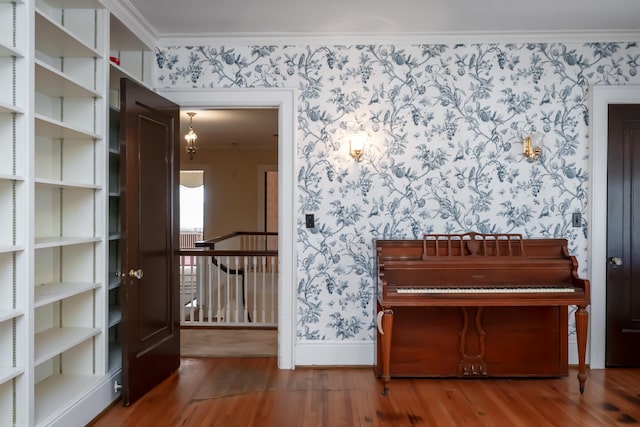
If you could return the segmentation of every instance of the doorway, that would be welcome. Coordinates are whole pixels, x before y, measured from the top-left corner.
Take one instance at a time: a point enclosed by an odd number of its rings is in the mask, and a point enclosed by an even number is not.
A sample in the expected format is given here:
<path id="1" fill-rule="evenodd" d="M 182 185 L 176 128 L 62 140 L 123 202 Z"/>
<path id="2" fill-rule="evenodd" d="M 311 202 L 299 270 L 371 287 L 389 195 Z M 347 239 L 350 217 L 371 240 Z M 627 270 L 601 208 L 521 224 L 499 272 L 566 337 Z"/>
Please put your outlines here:
<path id="1" fill-rule="evenodd" d="M 294 163 L 295 103 L 294 90 L 226 89 L 205 89 L 196 91 L 190 90 L 171 90 L 161 91 L 162 95 L 170 99 L 180 105 L 205 108 L 278 108 L 278 210 L 279 214 L 278 233 L 279 270 L 278 279 L 278 368 L 283 369 L 291 369 L 295 368 L 294 351 L 295 329 L 295 273 L 294 266 L 295 237 L 294 208 L 293 201 L 295 196 Z"/>
<path id="2" fill-rule="evenodd" d="M 195 241 L 215 239 L 215 250 L 239 251 L 234 255 L 221 252 L 213 257 L 198 256 L 197 252 L 183 253 L 180 259 L 182 312 L 181 317 L 181 357 L 252 357 L 277 356 L 277 269 L 272 267 L 277 264 L 277 235 L 264 235 L 265 231 L 277 233 L 277 181 L 272 182 L 272 176 L 277 174 L 278 132 L 278 110 L 274 108 L 206 108 L 183 105 L 181 109 L 181 135 L 193 135 L 196 143 L 189 146 L 184 140 L 181 161 L 181 218 L 181 249 L 193 249 Z M 265 212 L 273 216 L 268 224 L 275 228 L 265 229 Z M 196 163 L 207 166 L 206 174 Z M 273 257 L 259 252 L 272 251 Z M 269 169 L 265 183 L 265 168 Z M 276 245 L 270 247 L 270 238 Z"/>

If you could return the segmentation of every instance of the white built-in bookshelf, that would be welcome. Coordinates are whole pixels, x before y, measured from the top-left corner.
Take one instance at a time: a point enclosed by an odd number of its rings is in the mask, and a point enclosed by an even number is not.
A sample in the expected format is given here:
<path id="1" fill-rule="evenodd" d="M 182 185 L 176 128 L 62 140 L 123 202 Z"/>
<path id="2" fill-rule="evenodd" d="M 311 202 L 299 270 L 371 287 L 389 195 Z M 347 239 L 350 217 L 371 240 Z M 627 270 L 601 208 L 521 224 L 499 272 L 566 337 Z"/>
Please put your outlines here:
<path id="1" fill-rule="evenodd" d="M 29 216 L 27 212 L 30 196 L 29 172 L 30 134 L 28 112 L 32 105 L 28 97 L 30 40 L 28 19 L 30 15 L 30 8 L 25 2 L 0 0 L 0 160 L 0 255 L 0 426 L 25 425 L 29 420 L 29 377 L 28 372 L 29 294 L 27 284 L 30 275 L 29 236 Z"/>
<path id="2" fill-rule="evenodd" d="M 122 366 L 121 341 L 122 336 L 121 292 L 121 265 L 122 249 L 121 244 L 120 155 L 121 151 L 120 132 L 120 79 L 125 77 L 147 86 L 150 84 L 153 55 L 152 48 L 143 41 L 113 14 L 110 16 L 109 75 L 108 164 L 108 243 L 107 263 L 108 273 L 107 279 L 108 305 L 107 315 L 108 341 L 107 367 L 109 372 L 119 372 Z"/>
<path id="3" fill-rule="evenodd" d="M 120 101 L 111 100 L 111 105 L 109 117 L 109 153 L 108 196 L 108 250 L 107 257 L 108 275 L 107 279 L 108 299 L 108 346 L 107 363 L 109 371 L 118 371 L 122 368 L 121 345 L 122 330 L 121 323 L 121 259 L 120 196 L 120 179 L 119 175 L 120 167 L 119 122 L 119 108 L 115 107 Z M 116 93 L 115 88 L 111 93 Z"/>
<path id="4" fill-rule="evenodd" d="M 153 49 L 144 41 L 133 32 L 120 20 L 115 16 L 111 14 L 110 25 L 110 43 L 109 54 L 110 58 L 116 58 L 111 62 L 110 75 L 110 81 L 109 85 L 111 90 L 119 91 L 120 86 L 119 82 L 121 77 L 125 77 L 135 81 L 145 86 L 151 87 L 152 69 L 155 63 L 155 59 Z M 111 104 L 117 107 L 119 103 Z"/>
<path id="5" fill-rule="evenodd" d="M 34 197 L 33 258 L 33 301 L 31 310 L 33 330 L 33 425 L 52 424 L 79 395 L 86 394 L 96 387 L 104 370 L 104 360 L 99 357 L 104 351 L 104 323 L 101 318 L 104 310 L 104 240 L 105 202 L 104 197 L 106 112 L 105 79 L 106 43 L 105 38 L 106 12 L 96 1 L 47 0 L 34 2 L 34 50 L 33 65 L 34 81 L 33 106 L 34 136 L 32 153 Z"/>
<path id="6" fill-rule="evenodd" d="M 120 244 L 119 119 L 119 77 L 126 76 L 149 86 L 152 64 L 152 48 L 143 42 L 109 10 L 110 1 L 85 0 L 0 0 L 0 426 L 82 425 L 97 415 L 117 397 L 116 383 L 121 369 Z"/>

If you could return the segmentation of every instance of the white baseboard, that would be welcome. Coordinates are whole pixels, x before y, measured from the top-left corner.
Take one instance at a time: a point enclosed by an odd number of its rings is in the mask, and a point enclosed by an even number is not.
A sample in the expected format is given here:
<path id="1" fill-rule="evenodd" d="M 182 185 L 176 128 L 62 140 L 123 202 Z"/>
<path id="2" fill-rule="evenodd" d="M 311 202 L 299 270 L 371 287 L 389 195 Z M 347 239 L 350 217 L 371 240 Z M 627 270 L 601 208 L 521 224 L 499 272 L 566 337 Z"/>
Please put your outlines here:
<path id="1" fill-rule="evenodd" d="M 304 341 L 295 343 L 295 366 L 302 366 L 320 365 L 325 366 L 373 366 L 375 362 L 375 341 L 358 341 L 352 342 L 346 341 Z"/>
<path id="2" fill-rule="evenodd" d="M 323 366 L 373 366 L 375 363 L 375 341 L 360 341 L 356 342 L 334 341 L 306 341 L 296 343 L 295 348 L 295 366 L 310 366 L 314 365 Z M 577 366 L 578 362 L 577 344 L 575 339 L 569 339 L 568 346 L 568 364 Z M 587 364 L 589 358 L 587 354 Z"/>
<path id="3" fill-rule="evenodd" d="M 119 397 L 121 393 L 114 390 L 114 385 L 115 381 L 121 382 L 121 369 L 104 376 L 91 391 L 76 401 L 47 425 L 57 427 L 84 426 L 91 421 Z"/>

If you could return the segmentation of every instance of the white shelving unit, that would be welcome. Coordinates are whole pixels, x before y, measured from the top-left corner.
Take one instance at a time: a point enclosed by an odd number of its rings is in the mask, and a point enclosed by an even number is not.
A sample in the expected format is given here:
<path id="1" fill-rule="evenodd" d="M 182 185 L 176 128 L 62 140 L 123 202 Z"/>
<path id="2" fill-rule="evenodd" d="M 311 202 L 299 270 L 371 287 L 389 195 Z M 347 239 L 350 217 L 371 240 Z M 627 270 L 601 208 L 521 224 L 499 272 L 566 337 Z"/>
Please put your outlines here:
<path id="1" fill-rule="evenodd" d="M 121 298 L 120 278 L 122 249 L 121 245 L 120 190 L 120 153 L 121 148 L 119 135 L 120 125 L 120 79 L 126 77 L 148 87 L 151 79 L 151 68 L 153 64 L 153 49 L 144 42 L 112 13 L 110 17 L 110 41 L 109 52 L 110 56 L 109 79 L 109 134 L 108 197 L 109 201 L 108 216 L 108 246 L 107 263 L 109 272 L 106 281 L 108 285 L 108 313 L 107 322 L 109 330 L 108 367 L 109 372 L 119 372 L 122 366 L 121 343 L 122 331 L 121 322 L 122 316 L 120 304 Z"/>
<path id="2" fill-rule="evenodd" d="M 104 265 L 105 239 L 103 228 L 106 208 L 104 195 L 106 159 L 105 139 L 106 127 L 105 65 L 106 43 L 104 39 L 107 12 L 96 2 L 76 0 L 44 0 L 35 2 L 34 11 L 34 122 L 33 163 L 34 206 L 33 339 L 33 425 L 54 424 L 80 396 L 95 387 L 104 373 L 104 358 L 100 357 L 105 346 L 105 325 L 102 319 L 104 295 Z"/>
<path id="3" fill-rule="evenodd" d="M 110 372 L 119 372 L 122 366 L 121 345 L 122 328 L 121 323 L 122 316 L 120 303 L 121 299 L 121 255 L 120 198 L 121 194 L 119 177 L 120 165 L 119 120 L 119 109 L 114 107 L 117 102 L 110 100 L 109 123 L 109 153 L 108 194 L 108 252 L 107 256 L 108 274 L 107 278 L 108 290 L 108 315 L 107 322 L 109 330 L 107 365 Z"/>
<path id="4" fill-rule="evenodd" d="M 28 322 L 26 314 L 29 309 L 27 284 L 29 260 L 28 253 L 28 216 L 26 212 L 30 193 L 28 182 L 29 130 L 27 112 L 31 106 L 28 98 L 29 48 L 29 6 L 21 1 L 0 0 L 0 100 L 0 230 L 0 329 L 0 426 L 25 425 L 29 418 L 29 386 L 27 357 L 28 353 Z"/>
<path id="5" fill-rule="evenodd" d="M 120 204 L 119 79 L 127 77 L 149 87 L 153 62 L 153 47 L 142 41 L 130 27 L 135 18 L 119 3 L 107 0 L 0 0 L 0 426 L 56 426 L 83 425 L 95 417 L 119 395 L 113 384 L 119 380 L 122 365 L 120 287 Z M 124 15 L 127 26 L 114 13 Z"/>
<path id="6" fill-rule="evenodd" d="M 148 46 L 144 41 L 135 34 L 120 20 L 115 15 L 111 15 L 110 24 L 110 46 L 109 50 L 111 66 L 110 75 L 110 89 L 114 89 L 119 91 L 119 82 L 121 77 L 126 77 L 135 81 L 145 86 L 150 87 L 152 72 L 152 68 L 155 63 L 155 59 L 152 47 Z"/>

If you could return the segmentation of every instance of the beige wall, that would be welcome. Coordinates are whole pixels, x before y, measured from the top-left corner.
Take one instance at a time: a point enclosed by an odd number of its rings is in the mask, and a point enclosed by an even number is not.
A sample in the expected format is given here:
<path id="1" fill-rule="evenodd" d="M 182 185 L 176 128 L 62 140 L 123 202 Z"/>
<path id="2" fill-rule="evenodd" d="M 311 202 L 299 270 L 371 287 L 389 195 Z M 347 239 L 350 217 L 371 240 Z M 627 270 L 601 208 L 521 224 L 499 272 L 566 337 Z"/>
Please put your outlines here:
<path id="1" fill-rule="evenodd" d="M 191 162 L 184 152 L 181 159 L 181 170 L 200 169 L 204 170 L 205 190 L 204 238 L 210 238 L 236 231 L 257 231 L 258 217 L 258 173 L 261 166 L 277 164 L 277 149 L 271 150 L 245 150 L 222 149 L 218 150 L 199 150 Z"/>

